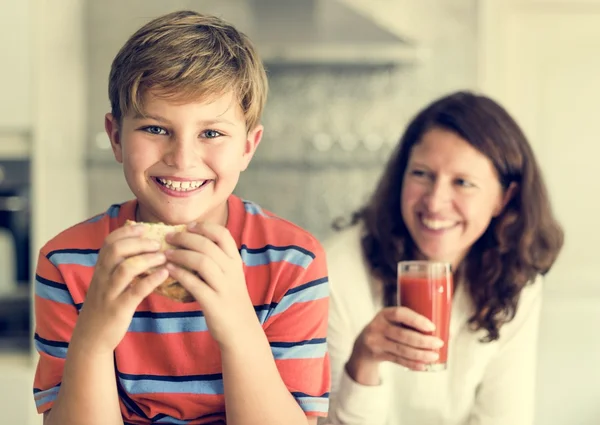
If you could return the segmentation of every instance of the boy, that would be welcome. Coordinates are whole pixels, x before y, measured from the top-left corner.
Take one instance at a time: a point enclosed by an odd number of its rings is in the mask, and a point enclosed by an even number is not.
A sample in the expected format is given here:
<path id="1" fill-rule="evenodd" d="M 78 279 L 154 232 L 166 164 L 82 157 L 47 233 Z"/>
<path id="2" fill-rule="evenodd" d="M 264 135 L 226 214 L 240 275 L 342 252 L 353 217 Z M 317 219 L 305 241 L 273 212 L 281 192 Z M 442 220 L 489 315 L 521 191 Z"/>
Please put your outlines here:
<path id="1" fill-rule="evenodd" d="M 326 346 L 328 296 L 326 265 L 320 244 L 307 232 L 232 194 L 240 173 L 247 167 L 264 131 L 259 121 L 268 88 L 263 66 L 249 40 L 221 19 L 184 11 L 169 14 L 149 22 L 132 36 L 116 56 L 110 73 L 109 90 L 112 112 L 106 115 L 105 124 L 116 160 L 123 165 L 125 178 L 136 199 L 110 208 L 107 212 L 62 232 L 41 249 L 36 278 L 36 347 L 40 355 L 34 386 L 35 401 L 46 425 L 199 424 L 276 425 L 316 424 L 317 416 L 326 416 L 329 381 L 329 362 Z M 176 248 L 161 253 L 158 242 L 142 237 L 142 226 L 123 226 L 126 220 L 171 225 L 188 224 L 186 231 L 169 234 L 166 241 Z M 194 297 L 194 303 L 180 303 L 153 291 L 170 276 Z"/>

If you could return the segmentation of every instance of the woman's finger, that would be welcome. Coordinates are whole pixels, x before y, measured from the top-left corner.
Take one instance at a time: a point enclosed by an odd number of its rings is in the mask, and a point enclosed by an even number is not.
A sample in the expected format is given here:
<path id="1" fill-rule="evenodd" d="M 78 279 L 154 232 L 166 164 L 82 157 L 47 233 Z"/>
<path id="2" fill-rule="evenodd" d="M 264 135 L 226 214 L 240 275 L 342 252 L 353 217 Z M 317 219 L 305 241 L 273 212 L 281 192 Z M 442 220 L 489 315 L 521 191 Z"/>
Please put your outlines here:
<path id="1" fill-rule="evenodd" d="M 386 320 L 391 323 L 405 325 L 425 333 L 435 331 L 435 325 L 430 320 L 423 316 L 406 307 L 389 307 L 382 310 Z"/>
<path id="2" fill-rule="evenodd" d="M 434 336 L 426 335 L 399 325 L 392 324 L 388 324 L 383 331 L 384 336 L 388 339 L 417 349 L 436 350 L 440 349 L 444 344 L 442 340 Z"/>
<path id="3" fill-rule="evenodd" d="M 438 360 L 439 354 L 433 351 L 416 349 L 412 347 L 390 340 L 384 339 L 382 342 L 382 347 L 385 353 L 405 359 L 410 361 L 424 363 L 430 363 Z"/>
<path id="4" fill-rule="evenodd" d="M 426 370 L 426 365 L 420 362 L 416 362 L 402 357 L 393 355 L 388 353 L 386 353 L 382 356 L 382 360 L 391 362 L 410 370 L 418 371 L 422 371 Z"/>

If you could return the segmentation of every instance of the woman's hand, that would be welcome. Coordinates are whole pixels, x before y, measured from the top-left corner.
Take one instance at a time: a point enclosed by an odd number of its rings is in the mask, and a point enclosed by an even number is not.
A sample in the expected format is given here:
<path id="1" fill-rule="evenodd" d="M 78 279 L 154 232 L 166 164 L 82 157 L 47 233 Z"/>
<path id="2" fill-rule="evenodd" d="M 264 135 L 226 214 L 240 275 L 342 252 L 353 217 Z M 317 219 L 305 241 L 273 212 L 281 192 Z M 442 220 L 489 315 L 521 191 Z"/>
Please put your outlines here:
<path id="1" fill-rule="evenodd" d="M 443 341 L 436 337 L 424 334 L 432 331 L 436 328 L 428 319 L 405 307 L 389 307 L 381 310 L 363 330 L 356 339 L 351 357 L 346 365 L 347 372 L 354 381 L 364 385 L 379 385 L 379 363 L 389 361 L 413 370 L 424 370 L 425 365 L 436 361 L 439 356 L 438 351 L 443 345 Z"/>

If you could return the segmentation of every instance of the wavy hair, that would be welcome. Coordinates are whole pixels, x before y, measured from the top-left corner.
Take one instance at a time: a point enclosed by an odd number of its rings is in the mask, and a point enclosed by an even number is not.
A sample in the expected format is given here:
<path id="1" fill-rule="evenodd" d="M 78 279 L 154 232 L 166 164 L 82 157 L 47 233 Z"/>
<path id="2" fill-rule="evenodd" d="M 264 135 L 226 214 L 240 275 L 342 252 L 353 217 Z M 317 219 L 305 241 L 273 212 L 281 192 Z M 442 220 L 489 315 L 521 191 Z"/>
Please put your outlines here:
<path id="1" fill-rule="evenodd" d="M 455 273 L 461 284 L 465 284 L 475 307 L 475 312 L 469 321 L 472 331 L 483 329 L 488 332 L 483 341 L 498 340 L 500 327 L 514 318 L 522 288 L 534 281 L 538 274 L 545 275 L 554 263 L 563 244 L 563 231 L 553 216 L 545 184 L 533 152 L 522 130 L 505 109 L 490 98 L 469 92 L 456 92 L 435 101 L 419 112 L 409 124 L 398 145 L 392 154 L 373 194 L 366 206 L 354 213 L 350 224 L 363 223 L 362 250 L 373 275 L 383 283 L 384 306 L 395 306 L 397 291 L 396 277 L 398 261 L 415 259 L 417 249 L 401 216 L 401 194 L 404 176 L 413 146 L 419 143 L 425 133 L 433 128 L 452 131 L 490 159 L 505 191 L 511 184 L 516 185 L 513 195 L 499 216 L 494 218 L 482 236 L 475 242 Z"/>

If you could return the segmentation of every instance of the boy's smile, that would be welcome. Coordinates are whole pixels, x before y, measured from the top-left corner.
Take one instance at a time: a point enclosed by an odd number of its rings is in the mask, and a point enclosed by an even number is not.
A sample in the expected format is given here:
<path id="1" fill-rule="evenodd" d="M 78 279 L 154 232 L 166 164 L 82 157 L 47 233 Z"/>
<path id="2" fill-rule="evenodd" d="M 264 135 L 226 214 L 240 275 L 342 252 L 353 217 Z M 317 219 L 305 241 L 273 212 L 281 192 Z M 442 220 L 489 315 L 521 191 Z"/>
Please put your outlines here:
<path id="1" fill-rule="evenodd" d="M 128 185 L 138 200 L 139 220 L 149 222 L 161 222 L 169 224 L 183 224 L 195 221 L 209 221 L 225 224 L 227 217 L 227 200 L 235 188 L 241 171 L 246 169 L 262 136 L 262 125 L 248 131 L 245 118 L 237 98 L 233 92 L 212 96 L 206 100 L 185 101 L 150 90 L 144 97 L 143 114 L 127 113 L 119 126 L 112 114 L 107 114 L 105 122 L 116 160 L 122 164 Z"/>
<path id="2" fill-rule="evenodd" d="M 199 180 L 185 179 L 173 177 L 153 177 L 153 179 L 166 194 L 177 197 L 184 197 L 191 196 L 203 189 L 209 184 L 213 182 L 213 180 Z"/>

